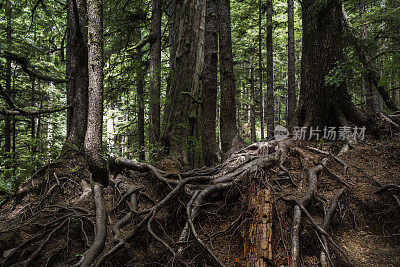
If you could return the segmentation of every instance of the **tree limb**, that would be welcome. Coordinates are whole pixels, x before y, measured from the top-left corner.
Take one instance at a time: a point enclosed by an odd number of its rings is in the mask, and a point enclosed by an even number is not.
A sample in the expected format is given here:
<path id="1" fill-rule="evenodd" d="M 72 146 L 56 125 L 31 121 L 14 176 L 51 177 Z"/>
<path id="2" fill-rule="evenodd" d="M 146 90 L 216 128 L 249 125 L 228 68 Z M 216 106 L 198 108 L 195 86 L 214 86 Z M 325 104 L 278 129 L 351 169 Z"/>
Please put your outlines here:
<path id="1" fill-rule="evenodd" d="M 138 48 L 140 48 L 144 46 L 148 43 L 151 43 L 152 42 L 154 38 L 154 34 L 150 33 L 150 34 L 146 36 L 142 39 L 135 45 L 127 49 L 126 51 L 129 52 Z"/>
<path id="2" fill-rule="evenodd" d="M 68 81 L 66 79 L 53 76 L 43 73 L 40 71 L 34 69 L 31 65 L 28 58 L 25 57 L 25 56 L 14 53 L 13 52 L 5 51 L 1 56 L 6 59 L 11 60 L 15 62 L 20 65 L 23 70 L 29 75 L 32 77 L 42 80 L 57 83 L 63 83 Z"/>
<path id="3" fill-rule="evenodd" d="M 7 109 L 0 109 L 0 114 L 3 115 L 15 115 L 36 116 L 44 114 L 46 114 L 53 113 L 65 110 L 70 108 L 74 105 L 72 104 L 67 106 L 49 109 L 33 110 L 35 111 L 24 110 L 18 107 L 3 88 L 2 88 L 0 84 L 0 96 L 2 96 L 7 103 L 11 110 Z"/>

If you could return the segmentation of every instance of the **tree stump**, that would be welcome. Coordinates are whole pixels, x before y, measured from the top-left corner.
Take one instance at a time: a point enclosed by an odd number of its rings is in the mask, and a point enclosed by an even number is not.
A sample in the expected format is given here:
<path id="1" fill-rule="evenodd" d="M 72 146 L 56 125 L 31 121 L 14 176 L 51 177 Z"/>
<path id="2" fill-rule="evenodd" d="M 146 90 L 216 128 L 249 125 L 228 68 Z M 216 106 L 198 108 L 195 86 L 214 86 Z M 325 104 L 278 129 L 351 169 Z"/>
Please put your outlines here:
<path id="1" fill-rule="evenodd" d="M 254 193 L 250 197 L 250 204 L 249 208 L 253 215 L 253 217 L 249 223 L 249 227 L 244 231 L 241 232 L 244 240 L 244 249 L 243 249 L 245 261 L 245 266 L 254 267 L 258 267 L 271 266 L 272 262 L 272 230 L 273 208 L 273 199 L 271 190 L 267 188 L 257 188 L 253 191 Z"/>

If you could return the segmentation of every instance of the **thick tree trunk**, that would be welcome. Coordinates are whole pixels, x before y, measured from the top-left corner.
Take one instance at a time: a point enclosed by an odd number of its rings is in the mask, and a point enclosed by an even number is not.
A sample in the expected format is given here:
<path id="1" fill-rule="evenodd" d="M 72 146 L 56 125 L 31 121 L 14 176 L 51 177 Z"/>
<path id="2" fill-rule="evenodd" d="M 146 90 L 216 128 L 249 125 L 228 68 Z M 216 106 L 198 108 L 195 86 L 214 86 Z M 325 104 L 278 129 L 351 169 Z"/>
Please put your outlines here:
<path id="1" fill-rule="evenodd" d="M 262 0 L 259 0 L 259 17 L 258 24 L 259 30 L 258 35 L 259 33 L 258 40 L 258 47 L 259 73 L 259 82 L 260 102 L 260 113 L 259 111 L 260 117 L 261 138 L 262 140 L 265 138 L 264 133 L 265 110 L 264 96 L 263 89 L 263 75 L 262 54 Z"/>
<path id="2" fill-rule="evenodd" d="M 103 71 L 104 60 L 103 53 L 103 4 L 102 0 L 88 0 L 88 27 L 89 75 L 89 91 L 88 98 L 89 102 L 87 132 L 86 130 L 85 143 L 85 151 L 92 177 L 93 180 L 106 184 L 108 183 L 108 169 L 106 160 L 102 154 L 102 135 L 103 113 L 103 80 L 104 76 Z"/>
<path id="3" fill-rule="evenodd" d="M 220 30 L 219 28 L 220 36 L 219 42 L 220 60 L 220 82 L 221 98 L 220 103 L 221 107 L 220 112 L 220 129 L 222 152 L 224 153 L 228 151 L 231 145 L 231 144 L 237 133 L 236 122 L 236 91 L 233 67 L 233 61 L 231 37 L 230 7 L 230 0 L 221 0 L 220 5 L 220 13 L 219 11 L 220 19 Z"/>
<path id="4" fill-rule="evenodd" d="M 303 35 L 301 81 L 301 98 L 302 104 L 299 113 L 299 125 L 311 126 L 323 128 L 325 126 L 334 126 L 347 124 L 347 119 L 357 124 L 362 124 L 366 122 L 365 117 L 354 105 L 351 101 L 344 83 L 331 85 L 325 83 L 325 78 L 335 66 L 335 63 L 343 59 L 342 44 L 342 10 L 339 0 L 331 0 L 322 5 L 316 6 L 316 0 L 304 0 L 302 7 Z"/>
<path id="5" fill-rule="evenodd" d="M 204 66 L 202 102 L 202 125 L 201 129 L 202 145 L 203 158 L 206 166 L 210 166 L 218 162 L 218 157 L 217 153 L 218 149 L 216 141 L 216 109 L 217 101 L 218 79 L 218 0 L 206 0 L 206 7 L 205 30 L 205 42 L 204 46 L 205 51 L 204 60 Z"/>
<path id="6" fill-rule="evenodd" d="M 193 89 L 192 93 L 193 99 L 190 106 L 189 121 L 189 151 L 188 151 L 190 167 L 193 168 L 199 167 L 204 165 L 202 155 L 200 143 L 201 139 L 201 126 L 199 118 L 201 117 L 201 104 L 202 100 L 198 100 L 202 95 L 202 86 L 200 77 L 202 76 L 204 67 L 204 53 L 205 31 L 206 2 L 207 1 L 200 0 L 197 3 L 200 17 L 199 20 L 199 27 L 197 39 L 196 55 L 196 62 L 195 73 L 193 81 Z"/>
<path id="7" fill-rule="evenodd" d="M 274 124 L 274 113 L 275 115 L 274 106 L 274 99 L 273 76 L 273 36 L 272 38 L 273 32 L 273 21 L 272 19 L 273 15 L 273 11 L 272 0 L 267 0 L 267 27 L 266 32 L 267 38 L 267 110 L 266 108 L 267 116 L 267 135 L 269 138 L 273 138 Z"/>
<path id="8" fill-rule="evenodd" d="M 67 105 L 75 104 L 72 108 L 68 109 L 67 116 L 67 130 L 66 149 L 77 149 L 82 148 L 84 143 L 87 125 L 88 105 L 88 60 L 87 37 L 87 7 L 86 0 L 67 0 L 67 46 L 66 50 L 67 64 L 67 68 L 66 75 L 68 79 L 67 86 Z"/>
<path id="9" fill-rule="evenodd" d="M 294 0 L 288 0 L 288 87 L 287 116 L 287 124 L 290 124 L 293 119 L 295 115 L 296 109 L 296 90 L 295 67 L 295 49 L 294 26 Z"/>
<path id="10" fill-rule="evenodd" d="M 152 0 L 152 9 L 151 32 L 153 35 L 153 40 L 150 44 L 150 77 L 149 100 L 149 143 L 153 146 L 158 146 L 160 137 L 160 101 L 161 79 L 161 23 L 162 13 L 161 4 L 162 6 L 161 0 Z"/>
<path id="11" fill-rule="evenodd" d="M 162 144 L 166 149 L 165 153 L 175 157 L 183 163 L 188 163 L 188 144 L 190 132 L 189 117 L 191 109 L 191 105 L 196 104 L 199 102 L 195 84 L 197 65 L 199 62 L 198 45 L 203 5 L 199 5 L 199 0 L 186 0 L 184 1 L 175 1 L 171 4 L 175 6 L 174 23 L 171 29 L 173 38 L 171 47 L 170 64 L 172 72 L 170 76 L 169 87 L 167 91 L 163 133 L 161 139 Z"/>

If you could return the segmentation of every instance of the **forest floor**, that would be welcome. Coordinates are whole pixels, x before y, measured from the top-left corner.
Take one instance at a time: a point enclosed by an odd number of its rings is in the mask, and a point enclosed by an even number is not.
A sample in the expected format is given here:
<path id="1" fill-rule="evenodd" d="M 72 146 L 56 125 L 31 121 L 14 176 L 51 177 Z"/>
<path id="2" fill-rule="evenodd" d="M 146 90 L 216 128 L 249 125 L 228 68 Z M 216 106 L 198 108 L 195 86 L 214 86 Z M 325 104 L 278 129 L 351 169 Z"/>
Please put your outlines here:
<path id="1" fill-rule="evenodd" d="M 393 184 L 400 185 L 400 138 L 397 136 L 396 138 L 378 141 L 370 139 L 357 145 L 354 150 L 350 151 L 342 157 L 349 165 L 349 176 L 353 182 L 352 193 L 346 200 L 350 208 L 349 212 L 353 213 L 354 219 L 353 225 L 348 228 L 340 223 L 338 227 L 336 240 L 340 240 L 340 244 L 349 252 L 349 256 L 353 259 L 356 266 L 400 266 L 400 220 L 400 207 L 397 199 L 388 193 L 374 194 L 382 185 Z"/>
<path id="2" fill-rule="evenodd" d="M 290 254 L 294 200 L 306 185 L 307 169 L 295 150 L 290 148 L 285 165 L 297 187 L 293 185 L 287 177 L 283 176 L 278 166 L 273 166 L 265 170 L 260 170 L 243 178 L 242 183 L 234 185 L 227 190 L 211 194 L 202 205 L 195 222 L 198 236 L 207 246 L 200 245 L 191 238 L 181 238 L 186 220 L 185 203 L 191 202 L 191 188 L 185 188 L 186 194 L 179 194 L 158 211 L 151 222 L 154 235 L 144 229 L 134 235 L 136 225 L 141 222 L 139 214 L 131 213 L 130 223 L 120 228 L 119 234 L 124 237 L 133 237 L 123 244 L 123 248 L 104 261 L 106 266 L 160 266 L 179 265 L 178 257 L 172 257 L 171 252 L 160 240 L 164 240 L 174 251 L 181 251 L 182 258 L 190 266 L 216 266 L 214 259 L 205 251 L 208 247 L 226 266 L 242 266 L 247 259 L 243 251 L 254 210 L 249 209 L 249 202 L 256 189 L 262 187 L 273 187 L 272 254 L 274 260 L 268 263 L 273 266 L 287 265 Z M 347 189 L 338 202 L 337 211 L 330 224 L 331 238 L 344 250 L 353 266 L 400 266 L 400 203 L 397 197 L 400 192 L 392 189 L 376 194 L 379 189 L 388 184 L 400 185 L 400 134 L 378 140 L 369 137 L 355 145 L 353 149 L 339 157 L 348 165 L 347 175 L 343 174 L 343 167 L 332 159 L 328 164 L 329 171 L 324 169 L 318 177 L 318 190 L 307 206 L 308 211 L 318 224 L 322 225 L 324 210 L 332 197 L 341 188 Z M 81 182 L 89 179 L 89 173 L 83 157 L 72 157 L 48 165 L 22 186 L 17 194 L 8 198 L 0 209 L 0 263 L 4 266 L 69 266 L 77 263 L 94 239 L 95 207 L 91 198 L 90 184 Z M 137 196 L 137 211 L 151 209 L 172 191 L 142 167 L 134 170 L 113 166 L 111 184 L 103 190 L 107 214 L 108 233 L 104 250 L 99 259 L 116 244 L 112 227 L 131 211 L 132 207 L 124 202 L 124 197 Z M 304 216 L 300 233 L 300 266 L 316 266 L 320 264 L 320 253 L 322 249 L 320 237 L 310 221 Z M 308 148 L 313 147 L 323 151 L 338 152 L 343 144 L 335 143 L 296 142 L 290 145 L 307 154 L 309 167 L 317 165 L 326 156 Z M 331 261 L 340 266 L 345 264 L 341 254 L 331 248 Z M 129 184 L 134 192 L 127 195 L 118 187 L 122 184 Z"/>

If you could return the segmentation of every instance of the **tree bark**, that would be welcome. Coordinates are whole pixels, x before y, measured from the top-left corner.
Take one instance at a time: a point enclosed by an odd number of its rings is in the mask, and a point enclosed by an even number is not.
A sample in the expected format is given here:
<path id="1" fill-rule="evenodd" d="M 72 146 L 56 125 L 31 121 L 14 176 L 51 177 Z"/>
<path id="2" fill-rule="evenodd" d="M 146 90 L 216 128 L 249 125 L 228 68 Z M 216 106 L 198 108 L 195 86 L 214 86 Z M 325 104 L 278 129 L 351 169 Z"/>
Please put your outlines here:
<path id="1" fill-rule="evenodd" d="M 254 196 L 250 195 L 249 206 L 249 210 L 252 210 L 253 217 L 249 222 L 249 228 L 242 232 L 242 235 L 245 241 L 244 244 L 244 256 L 246 259 L 246 266 L 262 267 L 267 266 L 271 266 L 273 258 L 272 247 L 273 205 L 273 199 L 271 190 L 266 188 L 262 188 L 254 187 Z"/>
<path id="2" fill-rule="evenodd" d="M 140 47 L 136 49 L 137 63 L 137 89 L 138 111 L 138 125 L 137 123 L 138 130 L 138 134 L 139 156 L 139 161 L 145 161 L 145 137 L 144 126 L 145 122 L 144 111 L 145 107 L 144 102 L 144 89 L 145 71 L 143 65 L 142 58 L 143 54 Z M 141 35 L 139 33 L 139 38 Z"/>
<path id="3" fill-rule="evenodd" d="M 259 81 L 260 101 L 260 122 L 261 138 L 263 141 L 265 137 L 264 134 L 264 130 L 265 110 L 264 96 L 263 89 L 263 75 L 262 54 L 262 0 L 259 0 L 259 18 L 258 22 L 259 26 L 258 39 L 258 47 L 259 73 Z"/>
<path id="4" fill-rule="evenodd" d="M 5 169 L 10 169 L 11 165 L 11 127 L 11 118 L 9 115 L 5 115 L 4 137 L 5 137 L 4 149 L 5 155 L 6 160 Z M 11 47 L 12 39 L 11 16 L 11 4 L 10 0 L 7 0 L 5 10 L 6 8 L 6 38 L 7 48 L 10 49 Z M 11 85 L 11 61 L 7 59 L 6 62 L 6 91 L 9 96 L 12 94 Z M 12 176 L 10 171 L 5 171 L 5 178 L 8 179 Z"/>
<path id="5" fill-rule="evenodd" d="M 86 0 L 67 0 L 67 45 L 66 52 L 67 62 L 66 75 L 68 79 L 67 86 L 67 105 L 75 105 L 67 111 L 67 135 L 65 148 L 70 149 L 72 144 L 73 149 L 83 148 L 85 139 L 87 125 L 88 107 L 88 59 L 87 36 L 87 7 Z"/>
<path id="6" fill-rule="evenodd" d="M 274 99 L 273 76 L 273 36 L 272 38 L 273 32 L 273 21 L 272 19 L 273 15 L 273 11 L 272 0 L 267 0 L 267 27 L 266 31 L 267 39 L 267 111 L 267 135 L 269 138 L 273 138 L 274 124 L 274 113 L 275 115 L 274 106 Z"/>
<path id="7" fill-rule="evenodd" d="M 89 91 L 88 98 L 89 102 L 87 132 L 86 130 L 85 143 L 85 152 L 88 160 L 89 168 L 92 174 L 92 179 L 97 182 L 108 184 L 108 169 L 106 160 L 102 154 L 102 135 L 103 113 L 103 80 L 104 76 L 103 71 L 104 60 L 103 51 L 103 0 L 88 0 L 88 25 L 89 75 Z"/>
<path id="8" fill-rule="evenodd" d="M 366 105 L 365 107 L 367 112 L 371 113 L 375 112 L 376 102 L 375 96 L 373 91 L 373 87 L 372 83 L 368 77 L 367 73 L 362 73 L 363 90 L 366 97 Z M 368 38 L 368 27 L 367 25 L 363 25 L 362 27 L 361 25 L 361 36 L 364 40 Z M 364 1 L 360 1 L 360 9 L 359 14 L 360 12 L 360 17 L 363 17 L 366 11 L 365 7 L 365 3 Z"/>
<path id="9" fill-rule="evenodd" d="M 36 153 L 37 146 L 36 143 L 36 129 L 35 131 L 36 125 L 36 119 L 37 118 L 33 117 L 31 119 L 31 126 L 30 130 L 31 138 L 30 147 L 31 153 L 32 159 Z M 35 79 L 33 76 L 31 79 L 31 105 L 34 107 L 36 107 L 36 99 L 35 95 L 37 94 L 35 92 L 36 88 Z M 39 81 L 37 81 L 38 86 L 39 85 Z"/>
<path id="10" fill-rule="evenodd" d="M 290 124 L 293 119 L 295 115 L 297 103 L 296 102 L 296 90 L 295 67 L 295 49 L 294 26 L 294 0 L 288 0 L 288 105 L 287 124 Z"/>
<path id="11" fill-rule="evenodd" d="M 251 56 L 250 59 L 250 104 L 251 102 L 250 111 L 250 131 L 251 141 L 252 143 L 256 142 L 256 136 L 255 117 L 255 89 L 254 82 L 255 84 L 254 77 L 254 69 L 253 56 Z"/>
<path id="12" fill-rule="evenodd" d="M 150 44 L 150 77 L 149 100 L 149 143 L 153 146 L 157 147 L 159 143 L 160 135 L 160 101 L 161 79 L 161 23 L 162 13 L 161 4 L 162 6 L 161 0 L 152 0 L 152 9 L 151 32 L 153 36 L 153 40 Z M 152 155 L 154 155 L 155 150 L 153 149 Z"/>
<path id="13" fill-rule="evenodd" d="M 191 105 L 197 105 L 199 102 L 195 84 L 197 65 L 199 62 L 198 46 L 202 11 L 203 5 L 199 5 L 199 0 L 187 0 L 183 1 L 175 1 L 171 4 L 175 7 L 174 22 L 171 28 L 172 32 L 170 63 L 172 73 L 170 75 L 169 87 L 167 91 L 165 112 L 164 117 L 164 125 L 161 140 L 162 145 L 165 149 L 165 154 L 175 157 L 185 164 L 188 162 L 188 147 L 189 137 L 191 130 L 189 119 L 191 109 Z"/>
<path id="14" fill-rule="evenodd" d="M 202 98 L 202 117 L 201 124 L 202 122 L 201 132 L 203 157 L 205 165 L 210 166 L 218 162 L 218 157 L 217 153 L 218 149 L 216 141 L 216 114 L 218 82 L 218 0 L 206 0 L 206 12 L 205 25 L 204 64 Z"/>
<path id="15" fill-rule="evenodd" d="M 335 63 L 340 62 L 343 58 L 342 43 L 342 11 L 340 2 L 337 0 L 331 0 L 322 5 L 316 5 L 316 0 L 304 0 L 302 7 L 303 36 L 301 78 L 301 108 L 298 113 L 299 117 L 299 125 L 311 126 L 315 127 L 319 126 L 321 130 L 325 126 L 336 126 L 346 124 L 348 120 L 358 124 L 362 124 L 366 123 L 366 119 L 363 113 L 354 106 L 347 91 L 344 83 L 330 85 L 325 82 L 325 78 L 335 67 Z"/>
<path id="16" fill-rule="evenodd" d="M 219 35 L 220 67 L 220 87 L 221 93 L 220 106 L 220 131 L 222 152 L 224 153 L 228 151 L 237 133 L 236 120 L 236 91 L 233 67 L 233 59 L 232 50 L 231 33 L 230 10 L 230 0 L 221 0 L 220 5 L 220 26 L 219 30 L 220 36 Z"/>

